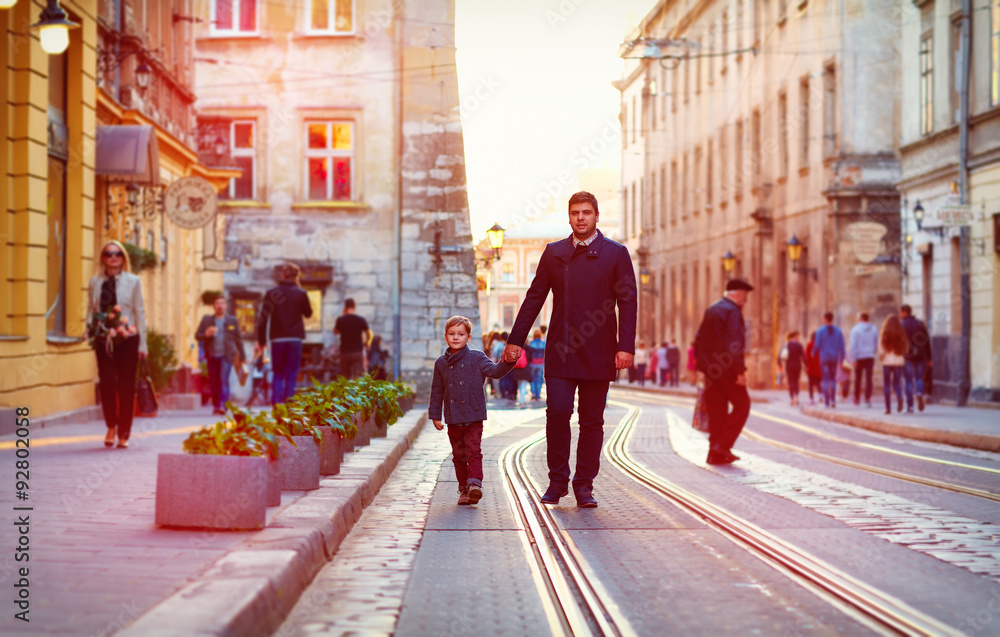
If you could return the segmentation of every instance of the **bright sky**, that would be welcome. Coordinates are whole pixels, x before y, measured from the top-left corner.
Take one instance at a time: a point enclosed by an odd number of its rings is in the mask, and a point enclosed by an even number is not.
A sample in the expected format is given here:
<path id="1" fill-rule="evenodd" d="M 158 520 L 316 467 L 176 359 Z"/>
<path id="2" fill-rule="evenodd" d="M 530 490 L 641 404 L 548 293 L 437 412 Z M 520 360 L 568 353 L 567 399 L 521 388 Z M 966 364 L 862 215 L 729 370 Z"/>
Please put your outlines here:
<path id="1" fill-rule="evenodd" d="M 577 188 L 576 171 L 583 168 L 620 168 L 619 93 L 610 83 L 620 77 L 623 63 L 617 54 L 627 29 L 633 27 L 654 5 L 654 0 L 456 0 L 456 45 L 469 196 L 474 240 L 481 239 L 496 220 L 506 228 L 523 221 L 533 213 L 532 201 L 543 209 L 555 195 L 559 209 Z"/>

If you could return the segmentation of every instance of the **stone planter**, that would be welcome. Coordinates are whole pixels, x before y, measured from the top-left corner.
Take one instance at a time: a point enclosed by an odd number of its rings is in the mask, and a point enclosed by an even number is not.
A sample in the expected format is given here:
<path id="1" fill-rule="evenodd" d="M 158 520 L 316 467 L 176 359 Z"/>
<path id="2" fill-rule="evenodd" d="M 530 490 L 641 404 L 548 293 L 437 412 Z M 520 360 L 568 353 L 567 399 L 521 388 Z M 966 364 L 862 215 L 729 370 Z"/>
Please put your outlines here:
<path id="1" fill-rule="evenodd" d="M 374 418 L 374 428 L 373 437 L 378 437 L 382 438 L 387 437 L 387 433 L 388 425 L 387 421 L 380 415 L 376 415 Z"/>
<path id="2" fill-rule="evenodd" d="M 415 399 L 413 396 L 408 396 L 404 397 L 402 396 L 397 398 L 400 406 L 404 413 L 408 411 L 413 408 Z"/>
<path id="3" fill-rule="evenodd" d="M 283 486 L 283 467 L 280 457 L 274 460 L 268 459 L 267 472 L 267 495 L 266 502 L 267 506 L 277 506 L 281 504 L 281 493 Z"/>
<path id="4" fill-rule="evenodd" d="M 283 474 L 283 490 L 311 490 L 319 488 L 320 463 L 320 453 L 319 446 L 311 436 L 294 436 L 295 447 L 285 439 L 280 439 L 280 458 Z"/>
<path id="5" fill-rule="evenodd" d="M 340 466 L 343 453 L 343 440 L 339 432 L 328 426 L 322 426 L 318 428 L 321 432 L 322 436 L 322 440 L 320 448 L 320 475 L 337 475 L 340 471 Z"/>
<path id="6" fill-rule="evenodd" d="M 361 446 L 366 446 L 370 444 L 371 435 L 374 428 L 373 422 L 371 417 L 363 420 L 360 414 L 354 414 L 354 422 L 357 428 L 358 432 L 355 438 L 354 443 L 356 447 Z"/>
<path id="7" fill-rule="evenodd" d="M 156 489 L 155 524 L 162 526 L 227 530 L 263 529 L 266 522 L 267 460 L 263 457 L 173 453 L 158 455 Z"/>

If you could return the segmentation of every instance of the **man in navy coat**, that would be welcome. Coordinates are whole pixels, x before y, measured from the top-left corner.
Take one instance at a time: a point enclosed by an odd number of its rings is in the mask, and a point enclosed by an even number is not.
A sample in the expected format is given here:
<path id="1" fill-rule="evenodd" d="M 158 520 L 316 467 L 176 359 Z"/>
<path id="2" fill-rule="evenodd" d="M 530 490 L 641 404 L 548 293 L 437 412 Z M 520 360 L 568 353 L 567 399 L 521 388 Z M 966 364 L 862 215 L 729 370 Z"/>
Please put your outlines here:
<path id="1" fill-rule="evenodd" d="M 570 425 L 575 395 L 579 389 L 579 435 L 576 470 L 572 483 L 578 507 L 590 508 L 598 506 L 592 492 L 594 479 L 599 471 L 605 409 L 609 385 L 619 370 L 631 367 L 635 350 L 637 311 L 636 283 L 631 259 L 626 247 L 605 237 L 597 228 L 599 214 L 597 198 L 589 192 L 577 192 L 569 198 L 569 220 L 573 235 L 547 245 L 510 334 L 503 356 L 506 362 L 515 362 L 550 289 L 553 293 L 553 308 L 545 349 L 545 377 L 547 389 L 546 431 L 549 486 L 540 501 L 554 505 L 567 493 L 570 480 L 569 454 L 572 435 Z"/>

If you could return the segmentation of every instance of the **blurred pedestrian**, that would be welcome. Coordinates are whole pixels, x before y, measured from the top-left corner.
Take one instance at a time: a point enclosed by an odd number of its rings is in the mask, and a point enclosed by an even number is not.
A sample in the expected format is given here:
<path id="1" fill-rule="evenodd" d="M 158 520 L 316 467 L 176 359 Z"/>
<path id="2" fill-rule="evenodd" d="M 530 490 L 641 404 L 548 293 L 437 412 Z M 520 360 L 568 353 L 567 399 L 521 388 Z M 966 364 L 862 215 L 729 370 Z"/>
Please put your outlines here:
<path id="1" fill-rule="evenodd" d="M 666 385 L 672 373 L 669 363 L 669 349 L 667 341 L 663 341 L 657 350 L 656 357 L 656 365 L 659 376 L 659 384 L 661 387 Z"/>
<path id="2" fill-rule="evenodd" d="M 898 412 L 903 412 L 903 393 L 901 389 L 901 379 L 906 361 L 905 357 L 911 347 L 905 331 L 898 316 L 891 313 L 883 322 L 879 342 L 878 357 L 882 365 L 885 406 L 885 415 L 892 414 L 891 403 L 891 390 L 895 391 L 897 398 L 897 408 Z"/>
<path id="3" fill-rule="evenodd" d="M 376 380 L 386 380 L 388 377 L 388 370 L 390 358 L 390 354 L 382 345 L 382 337 L 379 335 L 374 335 L 367 350 L 367 363 L 368 361 L 367 374 Z"/>
<path id="4" fill-rule="evenodd" d="M 877 327 L 869 322 L 869 315 L 865 312 L 861 312 L 858 317 L 859 321 L 851 330 L 849 339 L 850 343 L 849 352 L 851 362 L 852 360 L 855 375 L 854 398 L 854 405 L 860 405 L 862 376 L 865 380 L 865 402 L 867 407 L 872 407 L 871 398 L 873 387 L 873 373 L 875 358 L 877 352 L 879 331 Z"/>
<path id="5" fill-rule="evenodd" d="M 688 382 L 693 385 L 697 386 L 697 362 L 694 342 L 692 342 L 688 348 L 687 357 L 687 362 Z M 674 372 L 675 376 L 679 375 L 679 368 L 675 367 L 678 371 Z M 671 384 L 676 386 L 676 382 Z"/>
<path id="6" fill-rule="evenodd" d="M 909 341 L 909 348 L 904 369 L 904 374 L 908 412 L 913 412 L 913 398 L 915 389 L 918 409 L 923 412 L 925 406 L 924 393 L 925 388 L 924 377 L 926 369 L 933 366 L 931 341 L 929 333 L 925 324 L 912 315 L 912 307 L 904 304 L 900 309 L 901 323 Z"/>
<path id="7" fill-rule="evenodd" d="M 500 362 L 503 354 L 504 349 L 506 346 L 507 332 L 495 333 L 496 337 L 492 346 L 492 350 L 488 352 L 493 362 Z M 493 393 L 494 397 L 502 399 L 506 397 L 504 391 L 506 387 L 506 383 L 501 383 L 502 378 L 492 378 Z"/>
<path id="8" fill-rule="evenodd" d="M 262 352 L 256 356 L 251 364 L 251 394 L 246 404 L 247 408 L 251 407 L 259 399 L 260 404 L 267 404 L 270 390 L 270 383 L 269 379 L 270 369 L 270 362 L 266 355 L 266 352 Z"/>
<path id="9" fill-rule="evenodd" d="M 800 382 L 801 374 L 803 369 L 806 365 L 805 352 L 802 345 L 799 341 L 799 331 L 791 331 L 787 333 L 785 348 L 786 354 L 783 364 L 792 407 L 799 405 Z"/>
<path id="10" fill-rule="evenodd" d="M 367 366 L 366 347 L 371 337 L 371 333 L 367 321 L 356 313 L 356 304 L 353 298 L 346 298 L 342 315 L 337 318 L 333 332 L 340 337 L 340 375 L 350 379 L 356 378 L 365 373 Z"/>
<path id="11" fill-rule="evenodd" d="M 299 369 L 301 365 L 303 342 L 305 335 L 304 318 L 312 317 L 312 308 L 307 294 L 299 285 L 300 267 L 287 262 L 281 269 L 279 284 L 266 292 L 261 304 L 256 326 L 257 342 L 254 353 L 255 357 L 262 353 L 270 341 L 270 347 L 273 375 L 271 404 L 283 403 L 295 393 Z"/>
<path id="12" fill-rule="evenodd" d="M 846 348 L 843 334 L 840 329 L 833 324 L 834 317 L 833 313 L 828 311 L 824 315 L 824 325 L 817 330 L 814 345 L 814 351 L 818 352 L 822 374 L 822 384 L 825 407 L 832 408 L 836 407 L 837 381 L 838 370 L 846 357 Z"/>
<path id="13" fill-rule="evenodd" d="M 810 406 L 815 404 L 814 391 L 822 396 L 822 368 L 820 364 L 820 360 L 815 342 L 817 332 L 813 331 L 805 348 L 806 360 L 806 366 Z"/>
<path id="14" fill-rule="evenodd" d="M 670 382 L 670 386 L 675 387 L 679 387 L 680 375 L 680 366 L 681 352 L 679 347 L 675 338 L 671 338 L 667 347 L 667 358 Z M 689 366 L 695 363 L 689 360 Z"/>
<path id="15" fill-rule="evenodd" d="M 244 346 L 237 318 L 226 313 L 227 305 L 225 296 L 220 294 L 213 300 L 213 313 L 204 315 L 195 333 L 195 339 L 203 344 L 206 353 L 208 374 L 211 387 L 214 415 L 226 414 L 225 405 L 230 399 L 230 377 L 234 365 L 242 365 L 245 357 Z"/>
<path id="16" fill-rule="evenodd" d="M 536 329 L 533 334 L 533 340 L 528 343 L 528 348 L 529 366 L 531 373 L 531 390 L 532 400 L 536 401 L 540 400 L 540 394 L 544 379 L 544 368 L 545 342 L 543 339 L 543 333 L 541 329 Z"/>
<path id="17" fill-rule="evenodd" d="M 645 383 L 646 373 L 649 362 L 649 353 L 643 341 L 639 341 L 636 348 L 634 359 L 639 386 L 643 387 Z"/>
<path id="18" fill-rule="evenodd" d="M 707 464 L 729 464 L 740 458 L 730 451 L 744 426 L 750 411 L 750 400 L 747 389 L 745 357 L 746 343 L 746 331 L 742 310 L 753 287 L 744 279 L 732 279 L 727 282 L 724 297 L 714 303 L 706 310 L 696 335 L 694 348 L 698 372 L 706 376 L 706 385 L 703 397 L 708 411 L 710 448 L 706 460 Z M 731 403 L 733 412 L 728 411 Z"/>
<path id="19" fill-rule="evenodd" d="M 117 448 L 128 448 L 133 418 L 138 360 L 146 358 L 148 349 L 144 306 L 140 278 L 130 272 L 130 262 L 124 247 L 119 241 L 107 241 L 101 250 L 98 271 L 89 281 L 87 315 L 87 326 L 94 335 L 103 314 L 109 321 L 120 322 L 114 334 L 93 341 L 97 361 L 101 406 L 107 430 L 104 442 L 106 447 L 113 447 L 117 438 Z"/>

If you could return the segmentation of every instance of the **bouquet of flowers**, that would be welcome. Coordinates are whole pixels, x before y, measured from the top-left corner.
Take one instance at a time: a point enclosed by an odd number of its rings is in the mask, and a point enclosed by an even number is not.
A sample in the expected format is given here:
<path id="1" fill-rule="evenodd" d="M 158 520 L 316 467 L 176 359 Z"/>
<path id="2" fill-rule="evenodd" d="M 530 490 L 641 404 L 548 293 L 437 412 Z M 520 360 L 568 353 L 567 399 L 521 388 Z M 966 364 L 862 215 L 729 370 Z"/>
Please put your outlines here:
<path id="1" fill-rule="evenodd" d="M 112 355 L 115 345 L 119 344 L 127 338 L 138 334 L 135 326 L 130 324 L 128 317 L 123 315 L 121 305 L 116 305 L 106 312 L 98 312 L 94 314 L 88 327 L 88 342 L 92 348 L 103 347 L 108 355 Z"/>

